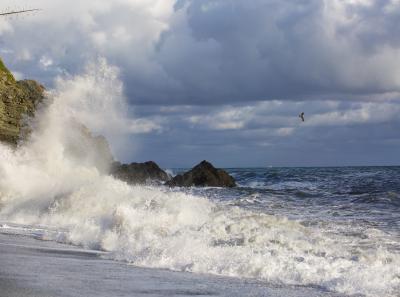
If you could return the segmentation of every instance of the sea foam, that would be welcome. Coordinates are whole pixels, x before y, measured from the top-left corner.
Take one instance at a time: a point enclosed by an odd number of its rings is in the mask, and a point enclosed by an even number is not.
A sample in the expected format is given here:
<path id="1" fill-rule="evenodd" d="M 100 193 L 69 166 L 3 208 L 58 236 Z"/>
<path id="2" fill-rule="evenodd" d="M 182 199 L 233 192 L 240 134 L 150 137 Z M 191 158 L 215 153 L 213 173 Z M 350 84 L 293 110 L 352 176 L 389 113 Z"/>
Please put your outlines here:
<path id="1" fill-rule="evenodd" d="M 298 222 L 252 210 L 222 204 L 203 197 L 169 189 L 165 187 L 131 186 L 100 171 L 92 158 L 87 159 L 87 152 L 72 156 L 67 147 L 76 140 L 72 122 L 80 122 L 97 132 L 114 131 L 112 127 L 103 127 L 101 121 L 107 120 L 106 109 L 116 116 L 121 110 L 121 87 L 113 88 L 116 77 L 114 68 L 110 67 L 103 61 L 97 66 L 92 66 L 85 75 L 71 78 L 58 84 L 59 88 L 49 95 L 51 101 L 39 114 L 32 137 L 27 143 L 14 150 L 4 146 L 0 147 L 0 220 L 8 223 L 0 228 L 7 229 L 9 223 L 35 228 L 35 234 L 44 240 L 54 240 L 106 251 L 107 257 L 140 266 L 248 278 L 254 278 L 277 284 L 316 286 L 348 294 L 364 294 L 368 296 L 397 296 L 400 285 L 400 255 L 379 244 L 380 230 L 370 230 L 367 236 L 374 245 L 365 245 L 361 237 L 353 237 L 329 232 L 329 228 L 304 226 Z M 90 112 L 91 105 L 95 107 L 96 113 L 102 120 L 96 120 Z M 114 116 L 114 125 L 121 125 L 118 119 L 123 117 Z M 90 100 L 89 106 L 85 101 Z"/>

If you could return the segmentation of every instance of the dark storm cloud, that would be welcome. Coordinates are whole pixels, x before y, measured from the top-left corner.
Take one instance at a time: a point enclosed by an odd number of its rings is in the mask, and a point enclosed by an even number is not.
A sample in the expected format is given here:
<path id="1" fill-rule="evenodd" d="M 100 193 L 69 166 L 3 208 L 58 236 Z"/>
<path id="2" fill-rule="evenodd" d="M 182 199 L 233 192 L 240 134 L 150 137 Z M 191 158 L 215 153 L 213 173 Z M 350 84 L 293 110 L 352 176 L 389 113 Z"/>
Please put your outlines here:
<path id="1" fill-rule="evenodd" d="M 398 64 L 399 46 L 396 34 L 399 21 L 398 4 L 392 4 L 388 1 L 373 2 L 363 1 L 260 1 L 227 1 L 210 0 L 206 1 L 183 1 L 170 28 L 163 33 L 157 46 L 156 59 L 170 78 L 174 79 L 179 87 L 173 90 L 166 90 L 164 97 L 172 101 L 200 103 L 213 103 L 279 99 L 303 99 L 329 96 L 339 99 L 345 99 L 350 96 L 398 92 L 400 87 Z M 151 97 L 143 99 L 152 102 Z"/>

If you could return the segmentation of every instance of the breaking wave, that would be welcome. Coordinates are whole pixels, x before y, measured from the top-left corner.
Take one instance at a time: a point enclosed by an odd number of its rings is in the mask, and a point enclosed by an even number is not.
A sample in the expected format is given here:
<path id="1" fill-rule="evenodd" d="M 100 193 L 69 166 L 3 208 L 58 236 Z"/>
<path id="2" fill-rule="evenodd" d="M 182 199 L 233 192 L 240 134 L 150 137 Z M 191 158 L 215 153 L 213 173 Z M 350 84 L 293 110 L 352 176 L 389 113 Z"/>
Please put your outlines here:
<path id="1" fill-rule="evenodd" d="M 119 85 L 113 68 L 104 63 L 100 63 L 83 76 L 73 77 L 61 83 L 61 87 L 49 95 L 52 100 L 39 116 L 35 131 L 29 141 L 15 150 L 1 146 L 0 151 L 0 221 L 36 228 L 36 233 L 42 240 L 54 240 L 109 252 L 107 257 L 141 266 L 202 273 L 207 273 L 245 278 L 254 278 L 278 284 L 316 286 L 348 294 L 364 294 L 368 296 L 397 296 L 400 286 L 400 258 L 398 250 L 382 245 L 383 231 L 372 228 L 361 229 L 362 234 L 331 232 L 334 226 L 321 224 L 309 226 L 285 218 L 212 201 L 204 197 L 162 187 L 130 186 L 107 175 L 98 164 L 98 159 L 89 157 L 86 152 L 68 149 L 81 139 L 81 131 L 72 124 L 76 121 L 102 133 L 102 124 L 88 112 L 82 112 L 82 104 L 90 98 L 91 105 L 97 108 L 96 115 L 106 117 L 109 111 L 119 113 L 122 95 Z M 66 85 L 75 92 L 67 92 L 62 88 Z M 98 107 L 106 105 L 107 114 Z M 11 227 L 5 224 L 1 228 L 6 229 Z M 114 106 L 113 100 L 120 102 Z"/>

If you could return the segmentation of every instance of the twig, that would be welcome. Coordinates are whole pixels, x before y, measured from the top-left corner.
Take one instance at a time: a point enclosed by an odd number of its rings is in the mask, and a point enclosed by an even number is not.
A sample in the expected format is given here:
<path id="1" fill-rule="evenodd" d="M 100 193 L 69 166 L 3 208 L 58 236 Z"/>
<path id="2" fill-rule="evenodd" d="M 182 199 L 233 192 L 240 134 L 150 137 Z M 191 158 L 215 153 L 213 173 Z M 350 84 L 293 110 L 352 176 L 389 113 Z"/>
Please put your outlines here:
<path id="1" fill-rule="evenodd" d="M 30 9 L 28 10 L 13 11 L 11 12 L 0 13 L 0 16 L 3 16 L 15 14 L 25 13 L 28 12 L 38 11 L 41 9 Z"/>

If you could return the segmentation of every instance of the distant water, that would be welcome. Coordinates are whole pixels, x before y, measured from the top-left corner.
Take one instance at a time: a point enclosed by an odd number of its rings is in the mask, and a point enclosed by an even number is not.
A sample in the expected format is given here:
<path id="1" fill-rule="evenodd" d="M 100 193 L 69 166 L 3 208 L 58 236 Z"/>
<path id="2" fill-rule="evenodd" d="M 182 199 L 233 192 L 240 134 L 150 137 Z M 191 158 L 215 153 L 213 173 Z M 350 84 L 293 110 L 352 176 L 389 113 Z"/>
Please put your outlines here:
<path id="1" fill-rule="evenodd" d="M 7 199 L 3 199 L 3 206 L 0 212 L 0 232 L 26 234 L 41 239 L 54 240 L 106 251 L 105 257 L 134 264 L 140 266 L 254 279 L 275 285 L 317 287 L 330 291 L 351 295 L 385 297 L 400 296 L 400 167 L 355 167 L 333 168 L 252 168 L 226 169 L 236 178 L 239 187 L 230 189 L 208 188 L 170 189 L 166 187 L 140 186 L 132 187 L 106 176 L 89 176 L 85 171 L 85 180 L 60 191 L 54 191 L 46 197 L 25 199 L 20 192 L 9 190 Z"/>
<path id="2" fill-rule="evenodd" d="M 191 189 L 191 192 L 209 197 L 211 199 L 273 215 L 280 215 L 295 220 L 299 220 L 305 225 L 335 223 L 337 229 L 341 225 L 351 224 L 360 228 L 376 228 L 399 239 L 400 231 L 400 167 L 334 167 L 296 168 L 240 168 L 226 169 L 237 181 L 238 187 L 233 189 Z M 184 170 L 176 169 L 175 174 Z"/>

